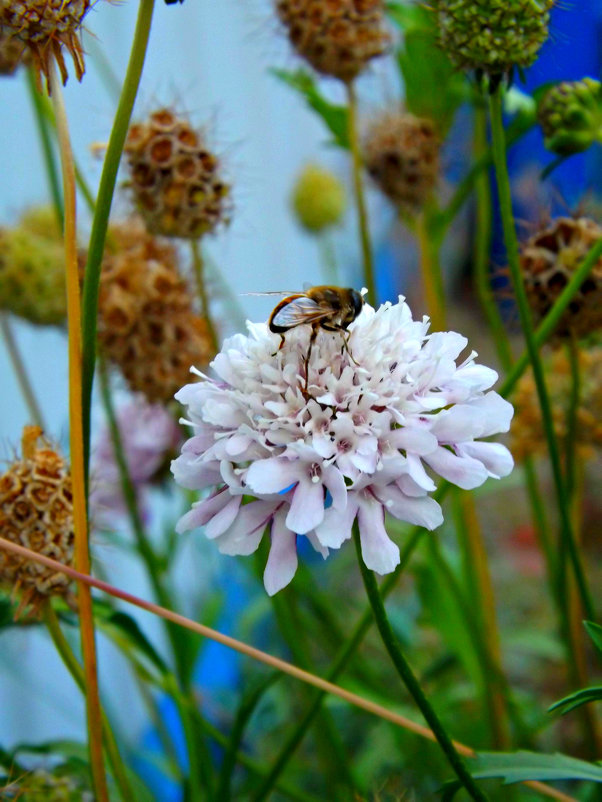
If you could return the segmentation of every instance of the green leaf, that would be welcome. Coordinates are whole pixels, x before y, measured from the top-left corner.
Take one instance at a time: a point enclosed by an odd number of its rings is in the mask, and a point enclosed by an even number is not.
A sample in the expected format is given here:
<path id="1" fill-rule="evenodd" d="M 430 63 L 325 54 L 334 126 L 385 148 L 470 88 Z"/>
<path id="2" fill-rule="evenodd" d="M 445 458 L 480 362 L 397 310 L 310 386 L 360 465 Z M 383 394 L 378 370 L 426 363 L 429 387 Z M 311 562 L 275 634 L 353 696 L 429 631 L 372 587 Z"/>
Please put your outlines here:
<path id="1" fill-rule="evenodd" d="M 272 69 L 271 73 L 284 83 L 296 90 L 304 99 L 309 107 L 320 116 L 333 137 L 332 144 L 345 149 L 349 149 L 348 130 L 348 112 L 345 106 L 333 104 L 322 95 L 313 78 L 309 73 L 301 69 L 294 72 L 280 69 Z"/>
<path id="2" fill-rule="evenodd" d="M 594 622 L 588 621 L 584 621 L 584 625 L 588 634 L 596 647 L 602 653 L 602 627 Z"/>
<path id="3" fill-rule="evenodd" d="M 580 690 L 569 695 L 558 701 L 548 708 L 549 711 L 558 710 L 564 715 L 581 706 L 584 704 L 602 700 L 602 686 L 596 686 Z"/>
<path id="4" fill-rule="evenodd" d="M 512 753 L 480 752 L 475 758 L 467 758 L 470 773 L 477 779 L 502 778 L 505 784 L 509 784 L 531 780 L 547 781 L 560 780 L 584 780 L 602 783 L 602 766 L 564 755 L 560 753 L 550 754 L 540 754 L 527 751 L 520 751 Z"/>

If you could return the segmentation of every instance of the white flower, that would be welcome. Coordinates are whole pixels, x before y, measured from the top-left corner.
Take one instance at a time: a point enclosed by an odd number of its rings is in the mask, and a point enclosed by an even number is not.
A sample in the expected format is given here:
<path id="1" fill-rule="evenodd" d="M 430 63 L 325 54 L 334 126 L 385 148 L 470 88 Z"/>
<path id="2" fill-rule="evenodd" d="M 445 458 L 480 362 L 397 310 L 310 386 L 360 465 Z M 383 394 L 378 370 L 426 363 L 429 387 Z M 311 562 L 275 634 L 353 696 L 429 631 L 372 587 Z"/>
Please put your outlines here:
<path id="1" fill-rule="evenodd" d="M 376 312 L 367 305 L 350 329 L 349 347 L 353 359 L 342 346 L 342 335 L 320 330 L 310 358 L 307 394 L 304 364 L 311 328 L 303 325 L 286 333 L 284 346 L 278 351 L 280 339 L 263 324 L 248 324 L 249 336 L 237 335 L 227 340 L 212 364 L 216 379 L 199 374 L 204 381 L 186 385 L 175 397 L 187 407 L 187 422 L 194 432 L 171 467 L 177 482 L 187 488 L 211 491 L 208 497 L 196 503 L 177 525 L 179 533 L 200 526 L 224 554 L 251 554 L 268 528 L 272 543 L 264 576 L 265 588 L 271 596 L 291 581 L 297 566 L 296 539 L 304 535 L 324 557 L 351 537 L 353 521 L 357 518 L 364 562 L 379 575 L 393 571 L 399 560 L 399 550 L 385 532 L 385 511 L 404 521 L 433 529 L 443 522 L 440 505 L 428 495 L 435 489 L 434 474 L 468 490 L 480 485 L 490 476 L 498 479 L 513 470 L 512 456 L 504 446 L 479 439 L 509 430 L 513 407 L 490 388 L 497 379 L 495 371 L 474 362 L 474 351 L 460 364 L 455 363 L 468 341 L 453 331 L 428 335 L 428 319 L 414 321 L 402 297 L 396 305 L 386 303 Z"/>

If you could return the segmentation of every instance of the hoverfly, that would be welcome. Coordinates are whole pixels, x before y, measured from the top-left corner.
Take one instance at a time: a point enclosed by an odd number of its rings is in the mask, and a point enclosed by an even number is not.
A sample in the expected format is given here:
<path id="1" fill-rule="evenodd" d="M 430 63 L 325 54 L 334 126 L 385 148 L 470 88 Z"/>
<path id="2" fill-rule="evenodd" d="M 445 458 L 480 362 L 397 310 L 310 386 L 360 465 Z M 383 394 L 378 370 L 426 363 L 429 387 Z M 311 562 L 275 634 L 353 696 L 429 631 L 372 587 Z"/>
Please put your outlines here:
<path id="1" fill-rule="evenodd" d="M 281 335 L 280 351 L 284 343 L 286 331 L 301 325 L 311 325 L 312 329 L 307 353 L 304 360 L 305 370 L 305 383 L 304 392 L 307 393 L 309 374 L 309 361 L 319 329 L 335 332 L 340 331 L 343 336 L 343 348 L 355 362 L 347 345 L 350 334 L 347 330 L 349 325 L 359 316 L 364 303 L 362 294 L 354 289 L 324 285 L 309 288 L 303 293 L 292 294 L 282 300 L 271 313 L 268 323 L 269 330 Z"/>

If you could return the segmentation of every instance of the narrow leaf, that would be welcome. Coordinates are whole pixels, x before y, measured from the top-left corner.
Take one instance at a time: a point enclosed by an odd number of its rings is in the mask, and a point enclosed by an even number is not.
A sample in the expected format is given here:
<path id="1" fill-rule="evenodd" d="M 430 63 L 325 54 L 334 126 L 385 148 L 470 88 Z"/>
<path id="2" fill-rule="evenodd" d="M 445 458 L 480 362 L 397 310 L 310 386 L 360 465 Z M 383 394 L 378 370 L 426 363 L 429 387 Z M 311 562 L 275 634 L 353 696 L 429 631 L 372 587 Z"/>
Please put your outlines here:
<path id="1" fill-rule="evenodd" d="M 597 649 L 602 653 L 602 626 L 590 621 L 584 621 L 584 625 L 589 635 Z"/>
<path id="2" fill-rule="evenodd" d="M 564 715 L 578 707 L 587 703 L 602 700 L 602 686 L 596 686 L 580 690 L 569 695 L 558 701 L 548 708 L 549 711 L 558 710 Z"/>
<path id="3" fill-rule="evenodd" d="M 585 780 L 602 783 L 602 766 L 564 755 L 560 753 L 550 754 L 541 754 L 525 751 L 519 751 L 512 753 L 481 752 L 477 754 L 476 758 L 468 759 L 469 767 L 472 775 L 477 779 L 502 778 L 505 784 L 535 780 L 543 781 L 562 780 Z"/>

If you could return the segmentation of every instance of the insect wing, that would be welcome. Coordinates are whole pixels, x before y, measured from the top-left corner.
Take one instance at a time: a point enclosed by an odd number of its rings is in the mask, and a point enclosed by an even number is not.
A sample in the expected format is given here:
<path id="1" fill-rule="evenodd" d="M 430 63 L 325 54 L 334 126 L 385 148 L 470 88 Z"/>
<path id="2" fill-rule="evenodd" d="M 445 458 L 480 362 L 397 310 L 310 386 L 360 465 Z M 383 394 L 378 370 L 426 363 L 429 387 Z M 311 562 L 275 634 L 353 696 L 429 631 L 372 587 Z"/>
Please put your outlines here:
<path id="1" fill-rule="evenodd" d="M 325 308 L 306 296 L 299 296 L 281 307 L 272 318 L 271 323 L 276 326 L 283 329 L 296 327 L 296 326 L 315 322 L 328 316 L 333 312 L 330 308 Z"/>

